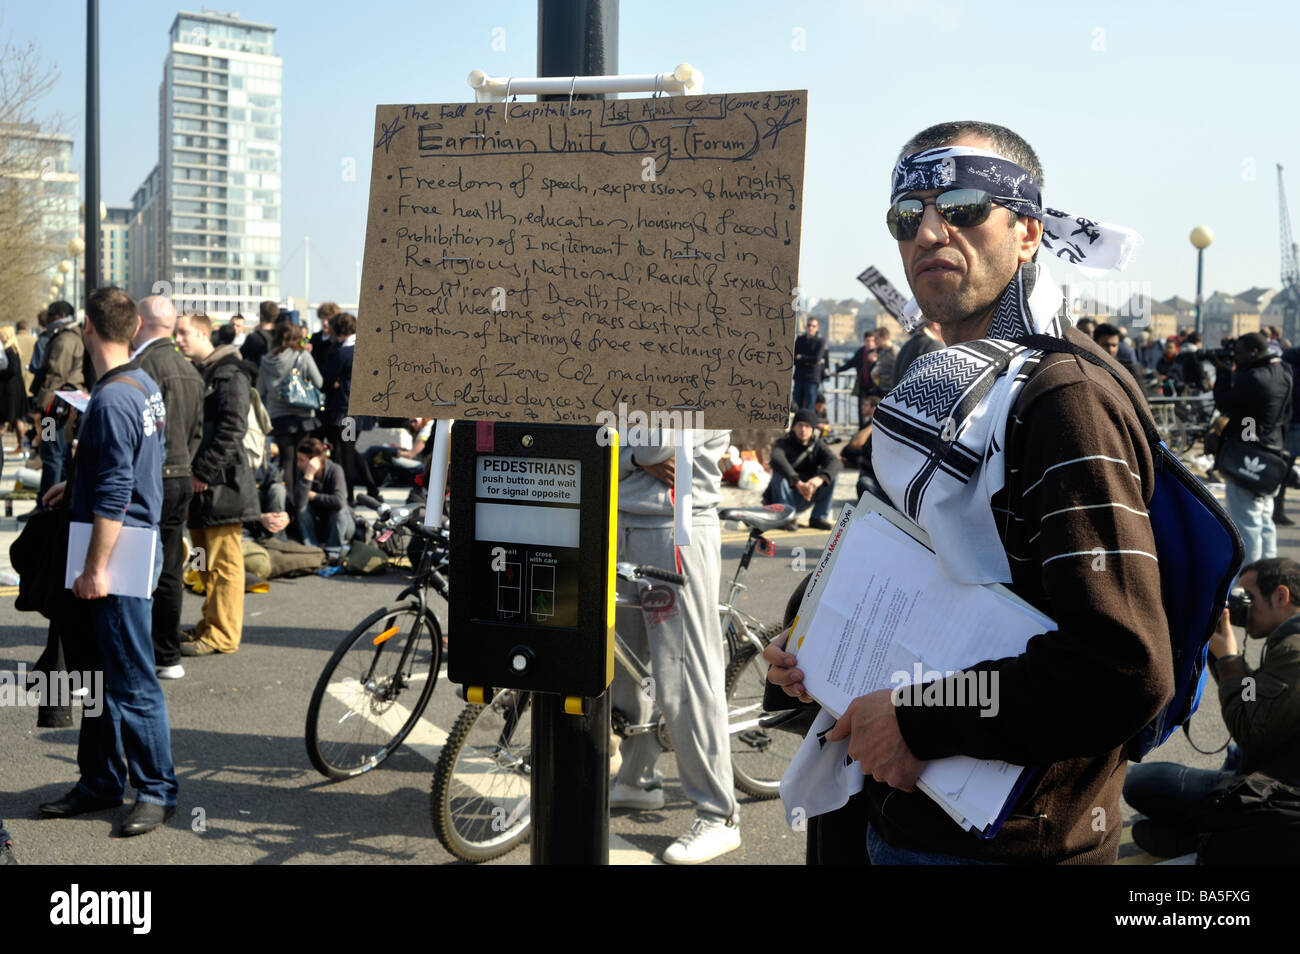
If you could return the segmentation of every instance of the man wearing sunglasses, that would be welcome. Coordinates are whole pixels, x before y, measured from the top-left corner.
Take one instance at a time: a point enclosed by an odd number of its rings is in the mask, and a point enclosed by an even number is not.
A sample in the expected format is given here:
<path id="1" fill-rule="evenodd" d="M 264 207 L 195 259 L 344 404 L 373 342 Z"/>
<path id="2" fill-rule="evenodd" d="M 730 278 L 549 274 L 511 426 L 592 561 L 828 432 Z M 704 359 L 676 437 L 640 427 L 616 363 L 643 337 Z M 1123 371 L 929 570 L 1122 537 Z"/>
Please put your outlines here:
<path id="1" fill-rule="evenodd" d="M 823 712 L 813 727 L 829 743 L 842 742 L 863 773 L 864 788 L 858 796 L 855 775 L 784 780 L 787 806 L 809 786 L 840 784 L 839 796 L 866 799 L 868 850 L 873 864 L 1113 863 L 1118 852 L 1126 745 L 1172 696 L 1173 678 L 1154 542 L 1147 513 L 1154 477 L 1152 458 L 1133 399 L 1107 371 L 1071 354 L 1048 353 L 1015 343 L 1032 335 L 1054 335 L 1110 361 L 1091 339 L 1072 328 L 1061 290 L 1035 260 L 1041 248 L 1095 273 L 1126 264 L 1138 237 L 1129 230 L 1047 208 L 1042 204 L 1042 170 L 1030 145 L 1004 127 L 970 122 L 932 126 L 906 144 L 895 167 L 886 224 L 897 244 L 913 297 L 903 322 L 937 321 L 946 347 L 914 360 L 875 412 L 870 453 L 878 481 L 898 509 L 928 532 L 945 575 L 961 583 L 1002 582 L 1056 619 L 1058 629 L 1033 637 L 1019 657 L 985 660 L 968 668 L 996 675 L 997 706 L 924 704 L 935 692 L 881 690 L 856 699 L 836 724 Z M 967 832 L 915 786 L 924 761 L 960 754 L 1042 768 L 993 839 Z M 794 697 L 807 698 L 795 658 L 774 643 L 765 653 L 773 666 L 768 678 Z"/>

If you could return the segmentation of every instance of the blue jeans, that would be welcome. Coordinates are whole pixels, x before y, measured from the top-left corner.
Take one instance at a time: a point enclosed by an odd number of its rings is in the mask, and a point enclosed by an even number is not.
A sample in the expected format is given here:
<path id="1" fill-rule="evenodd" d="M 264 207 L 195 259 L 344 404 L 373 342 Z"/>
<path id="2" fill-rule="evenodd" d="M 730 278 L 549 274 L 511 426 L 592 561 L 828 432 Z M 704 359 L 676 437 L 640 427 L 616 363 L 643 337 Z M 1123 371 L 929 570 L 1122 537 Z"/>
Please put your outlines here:
<path id="1" fill-rule="evenodd" d="M 1245 561 L 1243 565 L 1248 565 L 1260 559 L 1277 557 L 1276 528 L 1273 519 L 1273 497 L 1260 495 L 1225 478 L 1225 507 L 1242 536 L 1245 549 Z"/>
<path id="2" fill-rule="evenodd" d="M 355 520 L 349 508 L 342 507 L 332 512 L 315 512 L 309 506 L 298 511 L 296 515 L 303 543 L 309 546 L 322 546 L 318 541 L 321 537 L 325 538 L 324 548 L 328 550 L 337 550 L 345 543 L 350 542 L 355 529 Z"/>
<path id="3" fill-rule="evenodd" d="M 1169 762 L 1148 763 L 1129 765 L 1122 795 L 1130 806 L 1152 820 L 1172 825 L 1191 827 L 1194 810 L 1204 797 L 1222 781 L 1235 776 L 1241 761 L 1241 750 L 1235 743 L 1229 745 L 1223 765 L 1219 770 L 1200 769 Z"/>
<path id="4" fill-rule="evenodd" d="M 793 507 L 797 512 L 812 507 L 811 520 L 827 520 L 833 496 L 833 483 L 823 483 L 814 494 L 811 501 L 806 500 L 782 475 L 774 473 L 771 480 L 771 491 L 770 496 L 773 503 L 783 504 Z"/>
<path id="5" fill-rule="evenodd" d="M 953 855 L 892 846 L 879 836 L 872 825 L 867 828 L 867 848 L 871 865 L 943 865 L 947 866 L 966 865 L 1001 865 L 1001 862 L 971 859 Z"/>
<path id="6" fill-rule="evenodd" d="M 815 403 L 815 399 L 819 389 L 819 382 L 813 380 L 801 381 L 795 378 L 793 386 L 793 398 L 797 409 L 812 408 Z"/>
<path id="7" fill-rule="evenodd" d="M 139 801 L 170 807 L 177 804 L 178 787 L 171 750 L 168 710 L 155 670 L 151 630 L 152 600 L 132 597 L 109 596 L 88 602 L 85 617 L 91 625 L 103 673 L 104 697 L 97 717 L 84 710 L 78 748 L 79 790 L 96 799 L 121 799 L 125 790 L 127 771 Z M 119 743 L 126 756 L 125 766 L 119 751 Z"/>
<path id="8" fill-rule="evenodd" d="M 51 487 L 63 480 L 69 458 L 69 448 L 63 427 L 55 428 L 55 437 L 53 441 L 42 441 L 39 447 L 39 455 L 42 462 L 42 473 L 37 498 L 39 502 Z"/>

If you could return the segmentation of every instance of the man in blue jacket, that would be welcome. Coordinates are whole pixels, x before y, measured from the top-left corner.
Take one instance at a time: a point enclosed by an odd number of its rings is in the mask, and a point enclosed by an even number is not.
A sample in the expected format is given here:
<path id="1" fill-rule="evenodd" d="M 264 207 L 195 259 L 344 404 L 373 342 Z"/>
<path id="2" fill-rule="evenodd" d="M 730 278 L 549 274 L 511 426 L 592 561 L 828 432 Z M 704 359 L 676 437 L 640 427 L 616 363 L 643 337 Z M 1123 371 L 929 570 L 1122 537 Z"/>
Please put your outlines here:
<path id="1" fill-rule="evenodd" d="M 153 591 L 162 562 L 158 533 L 162 504 L 165 404 L 156 382 L 129 361 L 131 339 L 140 326 L 135 303 L 123 290 L 111 286 L 95 290 L 88 298 L 84 341 L 99 376 L 81 424 L 71 495 L 71 521 L 93 525 L 84 566 L 71 588 L 87 632 L 92 632 L 104 678 L 105 705 L 84 708 L 78 752 L 79 782 L 65 797 L 40 806 L 44 817 L 69 817 L 121 805 L 128 773 L 137 799 L 118 832 L 121 837 L 153 831 L 175 812 L 178 788 L 171 751 L 167 706 L 155 671 L 151 627 L 152 599 L 110 594 L 109 559 L 124 527 L 146 529 L 153 533 L 155 557 L 145 592 Z M 44 500 L 48 506 L 63 498 L 67 482 L 53 486 Z M 124 766 L 118 747 L 127 755 Z"/>

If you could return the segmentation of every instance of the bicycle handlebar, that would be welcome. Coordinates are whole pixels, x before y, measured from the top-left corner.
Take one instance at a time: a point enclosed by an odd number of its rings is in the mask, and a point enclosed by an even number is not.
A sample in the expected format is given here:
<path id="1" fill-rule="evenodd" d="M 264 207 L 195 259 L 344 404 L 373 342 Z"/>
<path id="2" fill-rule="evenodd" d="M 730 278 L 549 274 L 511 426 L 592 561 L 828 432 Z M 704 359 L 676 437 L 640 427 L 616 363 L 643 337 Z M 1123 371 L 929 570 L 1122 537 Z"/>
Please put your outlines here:
<path id="1" fill-rule="evenodd" d="M 649 565 L 640 565 L 635 568 L 635 573 L 640 576 L 653 579 L 657 579 L 684 587 L 687 582 L 686 576 Z"/>

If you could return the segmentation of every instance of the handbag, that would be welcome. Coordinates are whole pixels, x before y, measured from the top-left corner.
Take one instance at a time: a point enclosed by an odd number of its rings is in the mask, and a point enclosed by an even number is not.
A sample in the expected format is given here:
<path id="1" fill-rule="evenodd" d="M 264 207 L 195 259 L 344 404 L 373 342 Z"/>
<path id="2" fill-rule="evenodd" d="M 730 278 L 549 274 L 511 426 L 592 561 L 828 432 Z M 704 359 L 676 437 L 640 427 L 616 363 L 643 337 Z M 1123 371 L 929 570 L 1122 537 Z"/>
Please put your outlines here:
<path id="1" fill-rule="evenodd" d="M 289 372 L 281 386 L 279 393 L 279 399 L 290 406 L 319 410 L 323 409 L 325 402 L 324 394 L 319 389 L 305 381 L 299 368 L 295 366 Z"/>
<path id="2" fill-rule="evenodd" d="M 1235 437 L 1222 440 L 1215 461 L 1215 469 L 1227 479 L 1260 496 L 1271 496 L 1278 490 L 1290 469 L 1290 462 L 1287 456 L 1258 442 L 1248 442 Z"/>

